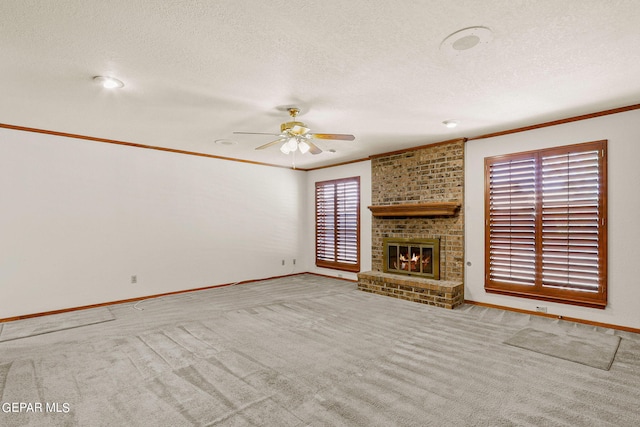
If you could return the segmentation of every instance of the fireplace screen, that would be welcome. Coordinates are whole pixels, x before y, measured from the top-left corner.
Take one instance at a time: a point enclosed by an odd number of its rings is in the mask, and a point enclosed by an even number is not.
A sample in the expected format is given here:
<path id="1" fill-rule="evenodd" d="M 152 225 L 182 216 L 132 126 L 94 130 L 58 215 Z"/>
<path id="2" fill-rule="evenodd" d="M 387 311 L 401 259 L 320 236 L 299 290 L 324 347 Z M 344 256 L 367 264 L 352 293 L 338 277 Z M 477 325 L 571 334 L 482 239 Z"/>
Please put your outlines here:
<path id="1" fill-rule="evenodd" d="M 433 279 L 439 280 L 439 239 L 404 239 L 384 238 L 384 272 L 422 276 Z"/>

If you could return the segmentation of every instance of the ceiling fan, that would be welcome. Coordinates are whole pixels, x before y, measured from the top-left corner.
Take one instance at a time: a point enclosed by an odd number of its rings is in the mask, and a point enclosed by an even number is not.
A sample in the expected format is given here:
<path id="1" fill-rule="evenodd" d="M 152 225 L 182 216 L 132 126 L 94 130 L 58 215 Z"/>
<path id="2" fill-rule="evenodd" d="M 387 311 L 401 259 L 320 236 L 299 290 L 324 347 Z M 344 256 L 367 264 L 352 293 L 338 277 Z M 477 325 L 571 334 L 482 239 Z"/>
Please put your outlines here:
<path id="1" fill-rule="evenodd" d="M 256 150 L 264 149 L 280 143 L 283 143 L 280 149 L 284 154 L 294 153 L 297 149 L 303 154 L 309 152 L 312 154 L 319 154 L 323 151 L 310 140 L 314 139 L 337 140 L 354 141 L 355 135 L 344 134 L 311 133 L 304 123 L 296 121 L 296 116 L 300 113 L 300 109 L 296 107 L 288 107 L 287 110 L 293 120 L 281 124 L 281 133 L 239 132 L 232 132 L 235 134 L 276 135 L 278 139 L 257 147 Z"/>

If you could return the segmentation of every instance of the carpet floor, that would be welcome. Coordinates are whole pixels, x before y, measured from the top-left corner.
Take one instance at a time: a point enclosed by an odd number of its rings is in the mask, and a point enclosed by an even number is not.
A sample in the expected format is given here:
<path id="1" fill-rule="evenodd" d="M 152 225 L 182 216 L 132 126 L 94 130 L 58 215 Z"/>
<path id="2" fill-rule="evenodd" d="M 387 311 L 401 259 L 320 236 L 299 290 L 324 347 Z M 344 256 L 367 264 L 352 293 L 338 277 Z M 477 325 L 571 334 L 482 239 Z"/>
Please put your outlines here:
<path id="1" fill-rule="evenodd" d="M 112 312 L 106 307 L 94 308 L 96 309 L 69 312 L 41 317 L 9 322 L 0 324 L 0 342 L 18 339 L 55 332 L 114 320 Z"/>
<path id="2" fill-rule="evenodd" d="M 0 426 L 446 426 L 636 426 L 640 424 L 640 335 L 469 305 L 451 311 L 358 291 L 353 283 L 311 275 L 297 276 L 176 295 L 109 307 L 116 320 L 0 343 Z M 607 371 L 504 344 L 516 331 L 526 328 L 589 329 L 622 337 L 614 360 Z"/>

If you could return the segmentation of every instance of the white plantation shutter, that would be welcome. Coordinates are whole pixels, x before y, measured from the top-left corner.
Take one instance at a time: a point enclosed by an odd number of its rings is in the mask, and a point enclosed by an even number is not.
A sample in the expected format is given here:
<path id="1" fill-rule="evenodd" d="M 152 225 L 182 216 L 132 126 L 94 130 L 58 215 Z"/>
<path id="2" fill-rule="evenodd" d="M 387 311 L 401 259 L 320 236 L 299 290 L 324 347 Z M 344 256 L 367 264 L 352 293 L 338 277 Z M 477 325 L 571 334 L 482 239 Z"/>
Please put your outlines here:
<path id="1" fill-rule="evenodd" d="M 360 182 L 359 177 L 343 179 L 316 183 L 316 265 L 324 267 L 353 271 L 359 271 L 359 226 L 360 196 L 359 192 Z"/>
<path id="2" fill-rule="evenodd" d="M 606 140 L 582 144 L 486 159 L 486 278 L 485 289 L 490 292 L 502 293 L 602 308 L 606 305 Z"/>

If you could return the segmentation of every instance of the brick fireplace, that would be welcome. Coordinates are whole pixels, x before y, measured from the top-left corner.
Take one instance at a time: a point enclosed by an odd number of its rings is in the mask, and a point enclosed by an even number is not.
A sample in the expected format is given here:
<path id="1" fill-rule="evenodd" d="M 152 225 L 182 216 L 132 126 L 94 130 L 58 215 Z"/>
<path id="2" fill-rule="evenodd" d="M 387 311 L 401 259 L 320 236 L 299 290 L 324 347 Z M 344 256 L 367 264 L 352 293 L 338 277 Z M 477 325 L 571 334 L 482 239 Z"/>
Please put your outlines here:
<path id="1" fill-rule="evenodd" d="M 372 271 L 359 273 L 357 287 L 361 290 L 448 308 L 453 308 L 463 302 L 464 248 L 464 217 L 463 202 L 464 180 L 464 139 L 430 145 L 411 150 L 372 157 L 372 204 L 370 208 L 374 216 L 372 220 Z M 413 274 L 396 274 L 385 266 L 385 240 L 410 241 L 435 240 L 439 242 L 439 281 Z"/>

